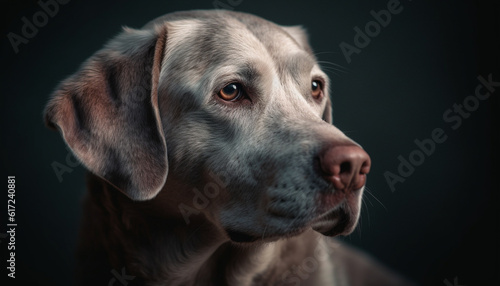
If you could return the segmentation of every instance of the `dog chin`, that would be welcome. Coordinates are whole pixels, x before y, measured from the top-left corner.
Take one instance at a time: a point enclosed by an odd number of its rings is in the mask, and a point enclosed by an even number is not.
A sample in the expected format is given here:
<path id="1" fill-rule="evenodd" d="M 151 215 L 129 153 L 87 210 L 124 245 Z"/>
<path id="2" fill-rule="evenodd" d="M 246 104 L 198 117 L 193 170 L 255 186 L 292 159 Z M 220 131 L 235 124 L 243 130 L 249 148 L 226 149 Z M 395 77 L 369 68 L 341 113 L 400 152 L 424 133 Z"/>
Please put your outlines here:
<path id="1" fill-rule="evenodd" d="M 350 210 L 347 210 L 343 208 L 337 208 L 323 215 L 318 218 L 311 224 L 311 228 L 316 231 L 326 236 L 332 237 L 342 235 L 348 235 L 353 232 L 357 224 L 358 219 L 359 215 L 358 213 L 353 214 Z"/>
<path id="2" fill-rule="evenodd" d="M 319 216 L 309 223 L 304 223 L 304 225 L 289 229 L 276 229 L 272 232 L 271 228 L 266 228 L 265 235 L 252 232 L 244 231 L 231 228 L 224 228 L 228 237 L 232 242 L 239 243 L 248 243 L 271 242 L 283 238 L 296 236 L 311 228 L 315 231 L 324 235 L 332 237 L 342 235 L 348 235 L 353 232 L 357 224 L 359 217 L 359 213 L 358 208 L 354 207 L 354 208 L 349 207 L 348 204 L 344 203 L 329 211 Z"/>

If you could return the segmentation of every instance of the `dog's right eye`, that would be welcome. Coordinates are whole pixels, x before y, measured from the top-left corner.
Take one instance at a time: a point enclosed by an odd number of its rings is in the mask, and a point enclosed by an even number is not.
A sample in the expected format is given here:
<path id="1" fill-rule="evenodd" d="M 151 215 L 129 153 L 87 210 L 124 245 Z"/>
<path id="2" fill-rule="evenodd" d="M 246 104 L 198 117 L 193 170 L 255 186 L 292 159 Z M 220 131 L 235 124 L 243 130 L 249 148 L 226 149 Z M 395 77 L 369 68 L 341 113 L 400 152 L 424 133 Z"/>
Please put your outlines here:
<path id="1" fill-rule="evenodd" d="M 230 83 L 223 88 L 218 92 L 218 96 L 224 100 L 227 101 L 234 101 L 240 98 L 240 97 L 242 93 L 242 88 L 240 84 L 238 83 Z"/>
<path id="2" fill-rule="evenodd" d="M 312 96 L 317 99 L 321 98 L 322 94 L 322 85 L 321 81 L 317 80 L 313 80 L 311 83 Z"/>

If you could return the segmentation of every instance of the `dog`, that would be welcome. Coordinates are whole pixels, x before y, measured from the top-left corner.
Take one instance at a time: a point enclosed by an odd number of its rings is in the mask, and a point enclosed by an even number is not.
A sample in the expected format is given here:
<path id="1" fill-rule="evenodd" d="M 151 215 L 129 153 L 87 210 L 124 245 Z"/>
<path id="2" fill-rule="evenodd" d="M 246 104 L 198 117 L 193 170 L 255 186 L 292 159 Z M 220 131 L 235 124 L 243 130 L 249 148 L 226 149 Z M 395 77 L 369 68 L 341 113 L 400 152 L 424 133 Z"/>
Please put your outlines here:
<path id="1" fill-rule="evenodd" d="M 364 186 L 371 162 L 367 153 L 332 124 L 329 78 L 321 69 L 309 44 L 306 33 L 300 26 L 281 26 L 249 14 L 219 10 L 178 12 L 159 17 L 139 29 L 126 28 L 86 61 L 77 72 L 58 85 L 45 110 L 45 121 L 48 127 L 59 130 L 70 149 L 89 171 L 78 255 L 79 285 L 410 285 L 407 281 L 361 253 L 329 237 L 351 234 L 357 223 Z"/>

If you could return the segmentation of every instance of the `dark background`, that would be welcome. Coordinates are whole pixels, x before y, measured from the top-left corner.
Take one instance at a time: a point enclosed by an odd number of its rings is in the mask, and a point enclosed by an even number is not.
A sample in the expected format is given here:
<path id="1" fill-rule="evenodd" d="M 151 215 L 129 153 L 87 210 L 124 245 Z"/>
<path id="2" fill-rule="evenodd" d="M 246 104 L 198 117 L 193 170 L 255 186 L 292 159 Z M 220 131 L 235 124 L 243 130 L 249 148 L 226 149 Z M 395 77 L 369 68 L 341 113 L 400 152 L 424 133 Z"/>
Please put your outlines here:
<path id="1" fill-rule="evenodd" d="M 371 194 L 365 193 L 361 223 L 356 232 L 344 239 L 369 253 L 390 267 L 424 285 L 446 285 L 457 277 L 459 285 L 499 285 L 500 257 L 500 228 L 498 168 L 499 126 L 495 124 L 499 109 L 498 90 L 454 130 L 442 118 L 444 112 L 475 91 L 478 76 L 493 73 L 493 80 L 500 81 L 500 28 L 498 4 L 480 4 L 470 1 L 401 1 L 403 12 L 392 16 L 391 21 L 348 65 L 339 47 L 341 41 L 353 45 L 354 26 L 362 27 L 373 18 L 369 11 L 386 9 L 388 0 L 378 1 L 263 1 L 244 0 L 230 9 L 249 12 L 283 25 L 303 25 L 310 33 L 310 40 L 319 60 L 341 65 L 323 64 L 332 80 L 334 124 L 366 148 L 374 164 L 367 183 Z M 139 28 L 149 20 L 166 13 L 181 10 L 214 8 L 213 0 L 185 1 L 94 1 L 73 0 L 59 7 L 59 12 L 26 44 L 21 44 L 16 55 L 6 36 L 10 32 L 21 35 L 22 17 L 32 18 L 34 13 L 41 10 L 36 1 L 3 1 L 1 8 L 2 29 L 0 83 L 2 177 L 7 191 L 7 175 L 16 175 L 17 263 L 16 280 L 5 285 L 71 285 L 74 263 L 73 257 L 81 215 L 80 202 L 85 191 L 83 166 L 75 167 L 59 181 L 51 165 L 54 161 L 66 165 L 67 150 L 59 134 L 44 128 L 42 117 L 43 108 L 53 88 L 124 26 Z M 434 128 L 442 128 L 448 137 L 411 175 L 392 192 L 383 175 L 387 171 L 397 174 L 399 154 L 406 158 L 416 147 L 413 140 L 429 138 Z M 5 233 L 7 195 L 4 191 L 0 211 L 0 233 Z M 7 240 L 0 237 L 2 281 L 5 276 Z"/>

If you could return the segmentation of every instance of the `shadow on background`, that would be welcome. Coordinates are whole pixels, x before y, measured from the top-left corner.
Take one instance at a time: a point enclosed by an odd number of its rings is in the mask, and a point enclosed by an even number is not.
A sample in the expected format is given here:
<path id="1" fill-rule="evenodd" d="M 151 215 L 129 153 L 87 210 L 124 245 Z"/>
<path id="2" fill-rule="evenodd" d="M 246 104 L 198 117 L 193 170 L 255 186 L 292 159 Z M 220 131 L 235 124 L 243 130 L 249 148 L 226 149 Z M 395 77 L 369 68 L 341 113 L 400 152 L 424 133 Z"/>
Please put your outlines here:
<path id="1" fill-rule="evenodd" d="M 235 2 L 220 0 L 227 8 L 255 14 L 283 25 L 301 24 L 308 30 L 313 48 L 331 78 L 334 109 L 334 123 L 349 136 L 361 144 L 372 157 L 373 165 L 365 195 L 361 223 L 357 231 L 344 240 L 366 251 L 390 267 L 425 285 L 445 285 L 456 277 L 460 285 L 498 285 L 500 264 L 499 231 L 500 226 L 498 168 L 499 129 L 495 122 L 498 117 L 499 89 L 477 106 L 455 129 L 458 119 L 445 121 L 443 114 L 475 93 L 479 75 L 500 81 L 499 8 L 469 1 L 401 1 L 402 10 L 363 47 L 351 54 L 349 64 L 339 45 L 345 43 L 355 47 L 356 26 L 362 29 L 375 18 L 369 12 L 387 9 L 387 1 L 274 1 L 241 1 L 240 5 L 230 6 Z M 89 1 L 73 0 L 59 6 L 59 11 L 29 39 L 19 45 L 17 54 L 8 39 L 9 32 L 22 36 L 23 17 L 29 20 L 42 8 L 34 1 L 18 1 L 2 5 L 1 132 L 2 176 L 15 175 L 17 180 L 16 207 L 17 232 L 16 237 L 16 284 L 9 280 L 7 285 L 71 285 L 74 265 L 74 253 L 80 217 L 80 202 L 85 191 L 83 167 L 75 165 L 59 134 L 50 131 L 43 126 L 42 111 L 50 93 L 61 80 L 73 73 L 84 60 L 120 31 L 123 24 L 137 29 L 150 20 L 165 13 L 181 10 L 214 8 L 214 1 Z M 414 141 L 428 139 L 436 128 L 442 129 L 446 140 L 439 144 L 404 178 L 398 170 L 401 155 L 406 161 L 417 147 Z M 0 236 L 2 280 L 5 276 L 7 239 Z M 6 232 L 6 196 L 2 201 L 0 233 Z M 59 179 L 54 173 L 54 163 L 68 167 Z M 387 181 L 387 171 L 399 177 L 392 190 Z"/>

